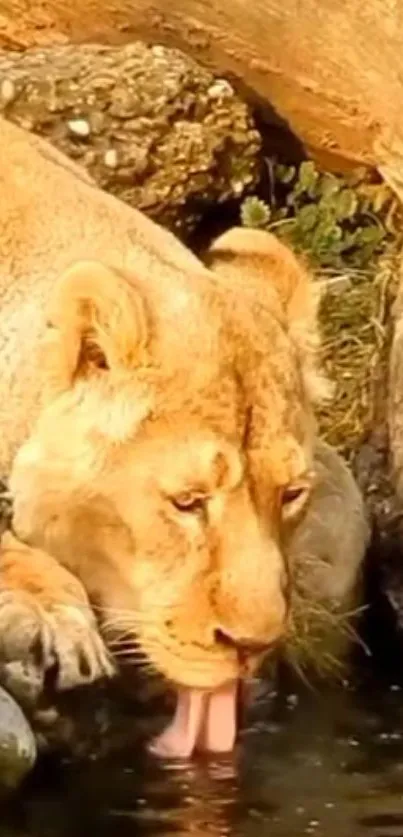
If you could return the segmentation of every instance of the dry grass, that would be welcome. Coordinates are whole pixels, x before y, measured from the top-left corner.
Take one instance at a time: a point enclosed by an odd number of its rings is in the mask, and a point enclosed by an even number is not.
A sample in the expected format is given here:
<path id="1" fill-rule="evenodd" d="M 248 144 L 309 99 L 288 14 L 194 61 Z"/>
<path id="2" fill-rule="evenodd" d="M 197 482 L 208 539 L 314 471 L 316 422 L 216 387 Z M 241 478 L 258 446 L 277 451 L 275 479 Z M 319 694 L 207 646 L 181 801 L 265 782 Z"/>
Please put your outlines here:
<path id="1" fill-rule="evenodd" d="M 321 435 L 348 458 L 355 451 L 374 421 L 375 397 L 376 388 L 385 367 L 385 357 L 391 319 L 388 315 L 396 292 L 397 247 L 382 257 L 377 265 L 366 271 L 350 271 L 342 275 L 329 274 L 320 276 L 325 288 L 321 309 L 324 365 L 328 375 L 335 385 L 334 396 L 328 405 L 322 409 L 318 417 Z"/>
<path id="2" fill-rule="evenodd" d="M 293 593 L 290 624 L 284 647 L 285 657 L 290 665 L 303 679 L 314 673 L 321 677 L 342 680 L 346 673 L 347 656 L 352 644 L 362 644 L 354 626 L 355 619 L 362 613 L 362 607 L 358 606 L 344 611 L 334 607 L 330 601 L 323 602 L 311 601 L 306 592 L 299 591 L 296 584 Z"/>
<path id="3" fill-rule="evenodd" d="M 391 323 L 390 308 L 396 295 L 398 246 L 386 253 L 369 271 L 350 271 L 343 274 L 323 273 L 316 279 L 324 284 L 321 314 L 324 366 L 335 387 L 334 396 L 318 416 L 321 435 L 348 459 L 352 457 L 369 430 L 375 425 L 378 385 L 386 373 Z M 310 578 L 309 568 L 305 561 L 294 568 L 291 619 L 284 647 L 284 655 L 293 669 L 305 679 L 313 672 L 322 677 L 342 680 L 346 673 L 346 655 L 352 644 L 361 642 L 354 629 L 355 619 L 360 614 L 359 597 L 342 611 L 329 602 L 313 600 L 306 580 Z M 320 559 L 315 555 L 315 564 Z"/>

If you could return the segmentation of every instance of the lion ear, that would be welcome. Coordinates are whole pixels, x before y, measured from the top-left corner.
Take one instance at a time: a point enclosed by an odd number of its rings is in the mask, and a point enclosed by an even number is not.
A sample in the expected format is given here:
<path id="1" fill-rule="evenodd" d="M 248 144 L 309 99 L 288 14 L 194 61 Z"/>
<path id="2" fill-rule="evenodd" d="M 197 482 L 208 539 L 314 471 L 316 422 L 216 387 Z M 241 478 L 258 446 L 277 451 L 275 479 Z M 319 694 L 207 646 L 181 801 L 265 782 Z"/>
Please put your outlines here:
<path id="1" fill-rule="evenodd" d="M 125 279 L 121 273 L 98 262 L 84 261 L 75 264 L 64 273 L 56 284 L 49 307 L 44 345 L 44 359 L 47 382 L 53 391 L 62 391 L 70 387 L 74 380 L 88 376 L 97 370 L 104 369 L 113 371 L 140 365 L 145 359 L 148 337 L 148 320 L 145 300 L 136 283 Z"/>

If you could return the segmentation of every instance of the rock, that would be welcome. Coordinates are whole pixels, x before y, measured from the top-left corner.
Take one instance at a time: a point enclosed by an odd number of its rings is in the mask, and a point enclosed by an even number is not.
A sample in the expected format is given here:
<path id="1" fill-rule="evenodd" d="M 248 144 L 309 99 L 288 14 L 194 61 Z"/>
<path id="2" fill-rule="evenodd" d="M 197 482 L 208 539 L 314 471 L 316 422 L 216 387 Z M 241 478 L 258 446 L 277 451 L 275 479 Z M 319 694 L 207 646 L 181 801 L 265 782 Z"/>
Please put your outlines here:
<path id="1" fill-rule="evenodd" d="M 20 707 L 6 691 L 0 687 L 0 795 L 6 791 L 15 789 L 33 766 L 36 759 L 36 745 L 34 735 Z"/>
<path id="2" fill-rule="evenodd" d="M 211 205 L 239 197 L 257 182 L 260 172 L 260 136 L 254 126 L 250 112 L 227 81 L 215 79 L 212 74 L 175 50 L 133 43 L 125 47 L 81 46 L 59 46 L 43 49 L 33 49 L 23 54 L 0 51 L 0 113 L 19 125 L 45 137 L 71 158 L 83 165 L 98 184 L 127 202 L 141 209 L 156 220 L 178 231 L 190 231 Z"/>

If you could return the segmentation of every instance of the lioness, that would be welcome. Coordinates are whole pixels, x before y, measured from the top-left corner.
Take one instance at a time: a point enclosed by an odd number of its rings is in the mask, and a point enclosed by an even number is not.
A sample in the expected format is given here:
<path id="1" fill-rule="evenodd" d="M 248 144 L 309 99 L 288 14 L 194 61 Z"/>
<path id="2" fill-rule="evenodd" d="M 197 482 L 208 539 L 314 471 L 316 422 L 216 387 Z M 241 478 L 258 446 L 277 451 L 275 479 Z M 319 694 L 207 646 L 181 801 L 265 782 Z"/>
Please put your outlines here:
<path id="1" fill-rule="evenodd" d="M 312 548 L 309 529 L 304 541 L 304 519 L 312 527 L 321 490 L 315 482 L 316 434 L 312 403 L 322 385 L 316 362 L 316 302 L 311 283 L 290 252 L 270 236 L 248 241 L 240 232 L 211 249 L 211 271 L 173 237 L 136 211 L 96 188 L 83 172 L 44 142 L 3 120 L 0 124 L 2 202 L 0 212 L 1 273 L 0 278 L 0 468 L 10 479 L 14 507 L 13 530 L 3 536 L 0 579 L 0 631 L 4 681 L 15 692 L 28 685 L 34 701 L 49 668 L 57 664 L 59 688 L 65 688 L 112 673 L 111 659 L 98 632 L 89 600 L 97 614 L 101 632 L 111 651 L 123 642 L 176 686 L 179 701 L 173 723 L 153 746 L 162 755 L 189 755 L 196 746 L 225 751 L 234 746 L 237 684 L 285 634 L 293 532 Z M 339 461 L 327 474 L 338 486 L 321 494 L 340 497 L 338 520 L 330 518 L 331 525 L 342 525 L 350 555 L 331 552 L 337 567 L 324 586 L 340 607 L 350 598 L 367 537 L 361 502 L 350 477 Z M 228 276 L 226 246 L 238 255 Z"/>

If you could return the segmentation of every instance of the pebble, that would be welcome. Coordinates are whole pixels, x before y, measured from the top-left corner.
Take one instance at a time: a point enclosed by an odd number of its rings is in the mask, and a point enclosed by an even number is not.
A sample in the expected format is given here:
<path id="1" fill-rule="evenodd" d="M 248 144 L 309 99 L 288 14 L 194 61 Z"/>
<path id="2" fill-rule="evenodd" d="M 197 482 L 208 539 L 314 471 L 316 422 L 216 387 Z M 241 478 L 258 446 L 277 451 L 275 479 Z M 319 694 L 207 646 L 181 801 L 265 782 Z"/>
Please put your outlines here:
<path id="1" fill-rule="evenodd" d="M 85 138 L 89 137 L 90 133 L 90 125 L 86 120 L 82 119 L 69 120 L 67 124 L 70 132 L 74 135 L 81 138 Z"/>
<path id="2" fill-rule="evenodd" d="M 17 788 L 25 776 L 35 764 L 37 751 L 34 735 L 22 711 L 16 701 L 0 686 L 0 792 L 13 790 Z"/>
<path id="3" fill-rule="evenodd" d="M 0 92 L 1 99 L 4 104 L 8 104 L 12 102 L 15 98 L 16 94 L 16 90 L 15 85 L 13 81 L 5 77 L 1 83 Z"/>
<path id="4" fill-rule="evenodd" d="M 213 83 L 208 89 L 208 95 L 210 99 L 216 99 L 235 95 L 230 83 L 224 79 L 216 79 Z"/>
<path id="5" fill-rule="evenodd" d="M 107 167 L 113 169 L 117 168 L 118 162 L 118 157 L 116 149 L 110 148 L 105 152 L 104 157 L 104 162 Z"/>

